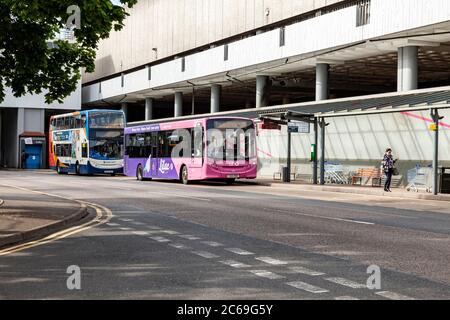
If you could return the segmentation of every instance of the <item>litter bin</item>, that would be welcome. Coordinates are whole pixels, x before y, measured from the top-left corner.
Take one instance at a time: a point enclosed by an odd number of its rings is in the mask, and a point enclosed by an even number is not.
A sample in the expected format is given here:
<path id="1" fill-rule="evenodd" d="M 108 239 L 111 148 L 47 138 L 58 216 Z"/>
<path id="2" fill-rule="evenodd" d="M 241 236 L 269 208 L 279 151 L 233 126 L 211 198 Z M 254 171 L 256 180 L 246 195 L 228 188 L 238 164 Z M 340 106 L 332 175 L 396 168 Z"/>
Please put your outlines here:
<path id="1" fill-rule="evenodd" d="M 287 183 L 291 182 L 290 171 L 289 173 L 288 167 L 283 167 L 282 170 L 282 176 L 283 182 Z"/>
<path id="2" fill-rule="evenodd" d="M 440 193 L 445 194 L 450 194 L 450 168 L 440 168 L 440 185 L 439 183 L 440 189 Z"/>

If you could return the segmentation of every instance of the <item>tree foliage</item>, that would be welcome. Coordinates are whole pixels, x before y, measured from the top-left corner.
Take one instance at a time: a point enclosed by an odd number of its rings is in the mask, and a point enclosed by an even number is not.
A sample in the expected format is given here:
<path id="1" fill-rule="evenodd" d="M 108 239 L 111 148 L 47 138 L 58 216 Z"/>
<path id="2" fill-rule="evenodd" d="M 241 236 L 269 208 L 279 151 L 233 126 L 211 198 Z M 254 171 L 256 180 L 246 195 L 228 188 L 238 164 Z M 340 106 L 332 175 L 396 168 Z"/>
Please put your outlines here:
<path id="1" fill-rule="evenodd" d="M 5 87 L 10 87 L 17 98 L 27 93 L 38 94 L 46 91 L 45 97 L 47 104 L 56 101 L 61 102 L 75 90 L 81 77 L 82 67 L 87 72 L 93 72 L 95 68 L 95 61 L 96 51 L 99 40 L 107 38 L 112 30 L 118 31 L 123 28 L 126 15 L 125 6 L 132 7 L 138 0 L 121 0 L 122 5 L 115 5 L 109 0 L 0 0 L 0 102 L 5 99 Z M 75 41 L 55 40 L 62 29 L 65 28 L 71 13 L 67 13 L 68 6 L 78 5 L 80 12 L 80 28 L 74 29 Z"/>

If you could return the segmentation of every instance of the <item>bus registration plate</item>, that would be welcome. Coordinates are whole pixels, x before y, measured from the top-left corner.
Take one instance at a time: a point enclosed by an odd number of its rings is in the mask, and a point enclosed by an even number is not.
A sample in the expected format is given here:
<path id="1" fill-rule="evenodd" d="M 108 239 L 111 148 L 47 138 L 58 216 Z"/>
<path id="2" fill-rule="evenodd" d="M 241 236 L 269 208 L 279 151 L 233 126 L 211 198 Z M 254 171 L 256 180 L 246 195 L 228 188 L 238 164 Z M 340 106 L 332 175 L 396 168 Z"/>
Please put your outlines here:
<path id="1" fill-rule="evenodd" d="M 104 173 L 107 174 L 112 174 L 113 172 L 113 170 L 105 170 Z"/>
<path id="2" fill-rule="evenodd" d="M 227 175 L 227 178 L 231 179 L 235 179 L 239 178 L 239 175 Z"/>

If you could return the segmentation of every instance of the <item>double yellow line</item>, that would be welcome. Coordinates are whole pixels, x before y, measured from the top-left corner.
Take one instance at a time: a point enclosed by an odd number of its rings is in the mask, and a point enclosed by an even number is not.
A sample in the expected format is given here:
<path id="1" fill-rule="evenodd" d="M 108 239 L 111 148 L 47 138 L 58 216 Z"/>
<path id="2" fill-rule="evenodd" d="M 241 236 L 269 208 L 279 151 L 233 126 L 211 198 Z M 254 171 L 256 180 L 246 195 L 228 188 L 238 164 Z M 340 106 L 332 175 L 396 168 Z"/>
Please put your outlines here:
<path id="1" fill-rule="evenodd" d="M 0 256 L 6 255 L 38 246 L 53 242 L 84 231 L 99 225 L 109 222 L 112 217 L 112 212 L 109 208 L 96 204 L 84 201 L 71 199 L 57 195 L 51 194 L 10 185 L 1 185 L 7 187 L 14 188 L 25 191 L 72 201 L 78 202 L 82 208 L 90 207 L 96 211 L 96 215 L 94 219 L 81 225 L 76 226 L 60 231 L 54 233 L 41 239 L 28 242 L 4 249 L 0 251 Z"/>

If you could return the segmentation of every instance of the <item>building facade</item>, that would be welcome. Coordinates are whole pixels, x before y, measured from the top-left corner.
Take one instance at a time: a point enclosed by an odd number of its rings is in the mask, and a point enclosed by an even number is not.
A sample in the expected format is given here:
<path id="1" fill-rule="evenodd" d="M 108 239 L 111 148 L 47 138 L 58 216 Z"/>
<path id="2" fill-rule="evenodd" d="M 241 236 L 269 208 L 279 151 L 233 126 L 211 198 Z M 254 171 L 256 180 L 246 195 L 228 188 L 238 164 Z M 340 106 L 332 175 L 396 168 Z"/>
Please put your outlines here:
<path id="1" fill-rule="evenodd" d="M 83 75 L 82 107 L 116 107 L 127 111 L 129 121 L 135 121 L 213 113 L 250 108 L 258 108 L 377 94 L 410 92 L 414 90 L 450 86 L 450 2 L 443 0 L 345 0 L 341 1 L 295 0 L 142 0 L 130 11 L 124 28 L 99 44 L 95 73 Z M 367 118 L 353 117 L 336 120 L 329 125 L 329 143 L 334 147 L 327 150 L 328 161 L 358 166 L 378 164 L 386 147 L 392 147 L 404 162 L 405 170 L 417 163 L 427 164 L 432 157 L 427 140 L 432 138 L 428 128 L 430 114 L 423 111 Z M 270 174 L 284 161 L 286 132 L 266 131 L 260 135 L 261 174 Z M 293 154 L 296 162 L 308 167 L 310 137 L 298 136 L 294 139 Z M 443 120 L 441 144 L 441 161 L 450 162 L 448 128 Z M 378 143 L 369 145 L 368 135 Z"/>

